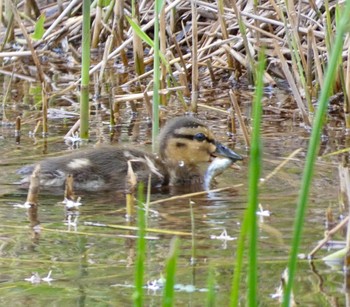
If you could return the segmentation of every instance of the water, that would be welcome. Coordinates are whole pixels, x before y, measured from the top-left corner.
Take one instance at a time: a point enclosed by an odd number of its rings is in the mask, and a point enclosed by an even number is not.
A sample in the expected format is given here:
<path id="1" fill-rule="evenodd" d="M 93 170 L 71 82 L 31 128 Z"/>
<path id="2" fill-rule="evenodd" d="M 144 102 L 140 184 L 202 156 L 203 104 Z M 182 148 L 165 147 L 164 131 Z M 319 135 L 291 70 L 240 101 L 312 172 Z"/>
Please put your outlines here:
<path id="1" fill-rule="evenodd" d="M 15 111 L 8 105 L 7 110 L 10 121 L 17 116 L 19 108 L 23 107 L 23 130 L 20 144 L 16 144 L 13 126 L 3 126 L 1 133 L 0 217 L 2 222 L 0 228 L 0 260 L 1 270 L 0 305 L 99 306 L 130 306 L 132 301 L 136 252 L 136 231 L 127 227 L 136 225 L 125 218 L 125 200 L 123 195 L 90 193 L 83 194 L 78 212 L 67 212 L 62 204 L 63 192 L 58 190 L 41 191 L 37 217 L 19 206 L 26 201 L 26 191 L 13 184 L 19 177 L 14 173 L 20 166 L 40 160 L 44 157 L 77 149 L 65 144 L 62 136 L 68 131 L 75 119 L 51 119 L 50 138 L 46 141 L 38 135 L 36 139 L 27 134 L 35 125 L 35 112 L 30 112 L 17 102 Z M 217 180 L 216 188 L 242 184 L 240 187 L 184 199 L 170 200 L 151 205 L 148 227 L 156 230 L 147 233 L 147 252 L 145 266 L 145 283 L 154 284 L 145 290 L 146 306 L 159 306 L 162 300 L 162 291 L 155 286 L 164 273 L 164 268 L 172 237 L 177 233 L 180 239 L 180 247 L 176 278 L 177 288 L 175 296 L 175 305 L 202 306 L 206 300 L 207 280 L 210 269 L 214 272 L 216 287 L 216 303 L 226 306 L 229 298 L 237 238 L 247 200 L 247 175 L 248 159 L 239 163 L 240 170 L 227 169 Z M 272 297 L 280 283 L 280 277 L 287 264 L 297 198 L 309 134 L 293 117 L 273 113 L 266 104 L 262 128 L 264 152 L 260 201 L 264 210 L 270 210 L 271 216 L 261 218 L 259 226 L 259 298 L 262 306 L 279 306 L 278 300 Z M 333 207 L 335 217 L 338 213 L 338 157 L 333 157 L 326 159 L 320 159 L 317 163 L 300 253 L 307 254 L 323 236 L 325 212 L 328 207 Z M 343 274 L 340 270 L 328 268 L 321 260 L 313 263 L 300 260 L 294 292 L 295 299 L 302 306 L 330 305 L 335 300 L 341 305 L 345 302 Z M 101 118 L 106 121 L 102 112 L 93 116 L 92 141 L 111 142 L 150 150 L 150 125 L 141 111 L 137 119 L 128 109 L 124 109 L 122 122 L 115 134 L 111 136 L 106 125 L 100 125 Z M 225 117 L 213 111 L 199 114 L 211 126 L 221 142 L 229 142 Z M 344 147 L 341 133 L 336 128 L 328 133 L 340 136 L 323 142 L 322 155 Z M 170 197 L 174 191 L 164 189 L 151 194 L 151 202 Z M 271 172 L 297 148 L 299 153 L 271 177 Z M 243 137 L 239 133 L 234 151 L 246 155 Z M 250 98 L 242 94 L 242 110 L 249 115 Z M 288 100 L 288 94 L 278 92 L 270 100 L 272 105 L 282 99 Z M 33 232 L 31 226 L 39 223 L 40 227 Z M 325 255 L 327 251 L 321 250 L 317 256 Z M 191 220 L 191 206 L 193 211 L 194 225 Z M 221 236 L 225 230 L 226 237 Z M 191 236 L 192 228 L 195 235 Z"/>

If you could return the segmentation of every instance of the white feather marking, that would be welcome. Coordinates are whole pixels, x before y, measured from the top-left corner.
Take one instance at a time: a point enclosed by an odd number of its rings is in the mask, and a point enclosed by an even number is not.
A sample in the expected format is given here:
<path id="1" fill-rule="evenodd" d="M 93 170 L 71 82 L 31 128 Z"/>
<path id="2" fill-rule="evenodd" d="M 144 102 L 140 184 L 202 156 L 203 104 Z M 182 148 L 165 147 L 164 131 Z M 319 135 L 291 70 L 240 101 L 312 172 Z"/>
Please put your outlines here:
<path id="1" fill-rule="evenodd" d="M 70 162 L 69 162 L 67 166 L 71 169 L 78 169 L 86 167 L 91 165 L 91 163 L 89 159 L 81 158 L 77 158 L 79 159 L 75 159 Z"/>

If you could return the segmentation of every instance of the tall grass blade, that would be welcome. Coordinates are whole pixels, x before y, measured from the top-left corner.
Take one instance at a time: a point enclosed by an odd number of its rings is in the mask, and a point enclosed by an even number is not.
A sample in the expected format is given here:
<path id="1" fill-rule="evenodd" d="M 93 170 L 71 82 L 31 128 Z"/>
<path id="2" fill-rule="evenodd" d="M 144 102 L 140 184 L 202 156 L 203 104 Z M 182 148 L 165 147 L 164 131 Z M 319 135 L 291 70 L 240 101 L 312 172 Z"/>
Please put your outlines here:
<path id="1" fill-rule="evenodd" d="M 138 209 L 138 228 L 137 251 L 136 265 L 135 276 L 135 291 L 133 295 L 133 299 L 134 305 L 139 307 L 143 306 L 143 296 L 144 274 L 144 264 L 146 253 L 145 228 L 146 223 L 145 219 L 144 200 L 144 189 L 143 184 L 141 181 L 138 187 L 137 197 Z"/>
<path id="2" fill-rule="evenodd" d="M 261 154 L 262 150 L 260 132 L 260 126 L 262 111 L 262 106 L 261 99 L 262 101 L 264 87 L 263 80 L 265 64 L 265 59 L 263 49 L 259 54 L 258 66 L 257 71 L 256 86 L 253 103 L 253 125 L 251 145 L 250 155 L 249 172 L 248 209 L 248 217 L 249 248 L 249 263 L 248 286 L 248 298 L 247 296 L 248 306 L 257 306 L 257 291 L 258 287 L 257 272 L 257 239 L 258 235 L 257 218 L 256 212 L 257 212 L 259 200 L 258 201 L 259 191 L 259 183 L 261 171 Z"/>
<path id="3" fill-rule="evenodd" d="M 197 9 L 197 1 L 195 0 L 191 0 L 192 26 L 192 80 L 192 86 L 191 91 L 192 89 L 191 98 L 191 111 L 195 113 L 197 113 L 197 107 L 199 92 L 199 74 L 198 51 L 198 40 Z"/>
<path id="4" fill-rule="evenodd" d="M 215 301 L 216 301 L 215 284 L 215 276 L 213 267 L 210 267 L 209 271 L 208 282 L 208 286 L 207 284 L 208 290 L 206 302 L 206 307 L 214 307 L 216 306 Z"/>
<path id="5" fill-rule="evenodd" d="M 153 49 L 155 48 L 155 43 L 147 34 L 147 33 L 142 30 L 142 29 L 136 22 L 126 15 L 125 16 L 128 22 L 137 36 L 138 36 Z M 165 55 L 160 52 L 159 51 L 159 56 L 163 63 L 168 67 L 169 65 L 168 61 L 166 60 Z"/>
<path id="6" fill-rule="evenodd" d="M 169 254 L 166 265 L 166 279 L 163 296 L 163 307 L 170 307 L 174 305 L 174 293 L 175 279 L 176 265 L 178 253 L 178 249 L 179 241 L 177 237 L 174 237 L 171 242 L 171 245 Z"/>
<path id="7" fill-rule="evenodd" d="M 80 110 L 80 135 L 81 139 L 86 140 L 89 138 L 89 83 L 90 75 L 89 77 L 90 61 L 90 9 L 91 1 L 87 0 L 83 0 L 83 22 L 82 45 L 82 52 L 81 85 Z"/>
<path id="8" fill-rule="evenodd" d="M 258 205 L 258 187 L 260 175 L 261 155 L 260 124 L 262 111 L 261 102 L 263 91 L 263 79 L 265 63 L 264 53 L 261 51 L 259 54 L 259 58 L 256 79 L 256 88 L 254 98 L 253 122 L 254 122 L 252 134 L 251 147 L 251 156 L 249 168 L 249 186 L 248 207 L 245 212 L 240 234 L 237 245 L 236 260 L 234 271 L 230 301 L 230 306 L 239 306 L 239 292 L 242 266 L 243 262 L 244 245 L 246 237 L 249 236 L 249 258 L 248 293 L 247 291 L 248 306 L 257 306 L 257 300 L 257 224 L 256 213 Z"/>
<path id="9" fill-rule="evenodd" d="M 163 0 L 155 0 L 155 11 L 154 34 L 154 69 L 153 84 L 154 82 L 153 93 L 152 124 L 152 149 L 155 150 L 156 146 L 157 139 L 159 132 L 159 108 L 160 96 L 159 92 L 160 84 L 160 54 L 159 47 L 160 49 L 159 42 L 159 17 L 163 3 Z"/>
<path id="10" fill-rule="evenodd" d="M 283 305 L 285 307 L 289 306 L 292 287 L 293 284 L 297 266 L 297 257 L 300 244 L 304 221 L 313 174 L 314 169 L 314 165 L 319 148 L 321 131 L 323 126 L 323 119 L 328 106 L 328 100 L 333 87 L 334 82 L 338 65 L 339 57 L 342 51 L 345 33 L 349 30 L 348 23 L 348 17 L 350 13 L 350 0 L 347 0 L 339 23 L 337 29 L 336 37 L 334 43 L 324 81 L 324 85 L 321 92 L 319 102 L 314 121 L 303 174 L 297 209 L 294 226 L 294 233 L 289 263 L 288 267 L 289 271 L 289 278 L 284 292 Z"/>

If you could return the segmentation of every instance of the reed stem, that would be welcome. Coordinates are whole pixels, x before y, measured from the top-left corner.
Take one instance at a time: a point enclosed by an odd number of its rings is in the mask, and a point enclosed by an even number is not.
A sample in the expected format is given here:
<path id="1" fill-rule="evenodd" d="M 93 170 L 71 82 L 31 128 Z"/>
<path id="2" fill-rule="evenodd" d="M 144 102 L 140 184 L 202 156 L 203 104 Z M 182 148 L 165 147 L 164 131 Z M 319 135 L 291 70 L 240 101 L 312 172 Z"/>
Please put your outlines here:
<path id="1" fill-rule="evenodd" d="M 348 17 L 350 13 L 350 0 L 347 0 L 340 21 L 338 25 L 335 39 L 324 81 L 324 85 L 321 92 L 319 102 L 314 121 L 304 169 L 298 201 L 297 209 L 294 226 L 294 232 L 288 268 L 289 277 L 284 291 L 283 306 L 286 307 L 290 305 L 290 299 L 297 267 L 298 254 L 304 223 L 305 215 L 309 197 L 309 192 L 311 187 L 314 169 L 314 165 L 319 148 L 321 131 L 324 123 L 324 116 L 328 106 L 328 99 L 332 91 L 338 65 L 339 57 L 342 51 L 343 43 L 344 43 L 343 38 L 347 30 Z"/>
<path id="2" fill-rule="evenodd" d="M 83 140 L 88 140 L 89 136 L 89 83 L 90 75 L 89 77 L 90 57 L 90 7 L 91 1 L 87 0 L 83 0 L 83 22 L 82 45 L 82 51 L 81 86 L 80 109 L 80 138 Z"/>

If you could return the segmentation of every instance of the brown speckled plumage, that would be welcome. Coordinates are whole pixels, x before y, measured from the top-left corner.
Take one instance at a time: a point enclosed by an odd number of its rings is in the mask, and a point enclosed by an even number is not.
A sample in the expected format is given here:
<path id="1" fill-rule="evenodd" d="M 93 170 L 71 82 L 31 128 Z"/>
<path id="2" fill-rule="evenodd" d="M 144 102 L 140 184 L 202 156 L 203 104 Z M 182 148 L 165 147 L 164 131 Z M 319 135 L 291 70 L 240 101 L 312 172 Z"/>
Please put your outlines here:
<path id="1" fill-rule="evenodd" d="M 138 150 L 105 145 L 90 149 L 79 151 L 59 157 L 49 158 L 40 162 L 41 169 L 40 180 L 40 186 L 63 186 L 67 175 L 71 174 L 74 179 L 74 188 L 91 191 L 104 190 L 123 190 L 125 186 L 126 176 L 128 168 L 128 161 L 131 161 L 132 169 L 136 173 L 138 181 L 147 181 L 150 173 L 152 177 L 152 185 L 184 185 L 193 182 L 200 182 L 202 177 L 198 169 L 198 165 L 209 160 L 211 156 L 218 152 L 218 148 L 226 150 L 223 154 L 234 160 L 241 160 L 240 156 L 215 141 L 214 136 L 207 126 L 200 121 L 192 117 L 178 117 L 169 121 L 162 130 L 159 137 L 159 155 L 154 155 Z"/>

